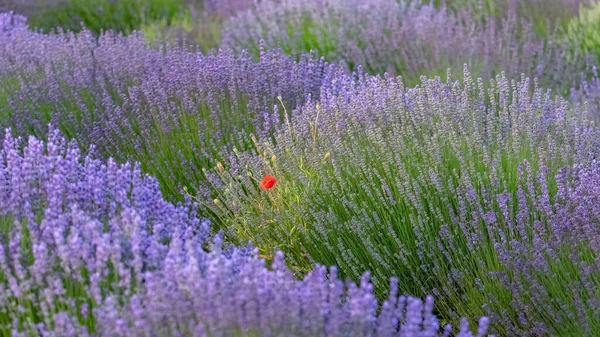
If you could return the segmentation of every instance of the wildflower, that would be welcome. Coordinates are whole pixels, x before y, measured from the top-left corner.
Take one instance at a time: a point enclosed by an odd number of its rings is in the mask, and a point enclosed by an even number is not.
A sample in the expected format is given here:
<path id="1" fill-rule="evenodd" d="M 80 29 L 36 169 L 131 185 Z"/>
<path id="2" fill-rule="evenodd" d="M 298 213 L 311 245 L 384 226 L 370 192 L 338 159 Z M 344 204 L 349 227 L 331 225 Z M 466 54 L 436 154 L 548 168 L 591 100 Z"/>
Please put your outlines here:
<path id="1" fill-rule="evenodd" d="M 266 190 L 271 188 L 275 185 L 276 181 L 276 179 L 272 176 L 266 175 L 268 176 L 265 176 L 260 184 L 260 186 L 261 188 Z"/>

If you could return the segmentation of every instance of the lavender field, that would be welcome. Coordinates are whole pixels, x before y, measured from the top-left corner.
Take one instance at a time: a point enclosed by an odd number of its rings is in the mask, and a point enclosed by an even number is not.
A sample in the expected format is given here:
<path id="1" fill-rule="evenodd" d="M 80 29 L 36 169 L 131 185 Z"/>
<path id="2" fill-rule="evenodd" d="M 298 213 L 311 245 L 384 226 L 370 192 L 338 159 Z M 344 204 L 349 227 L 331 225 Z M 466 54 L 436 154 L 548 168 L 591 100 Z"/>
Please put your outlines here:
<path id="1" fill-rule="evenodd" d="M 70 336 L 161 337 L 425 337 L 600 336 L 600 23 L 600 2 L 589 0 L 123 0 L 24 1 L 0 0 L 0 323 L 0 337 Z"/>

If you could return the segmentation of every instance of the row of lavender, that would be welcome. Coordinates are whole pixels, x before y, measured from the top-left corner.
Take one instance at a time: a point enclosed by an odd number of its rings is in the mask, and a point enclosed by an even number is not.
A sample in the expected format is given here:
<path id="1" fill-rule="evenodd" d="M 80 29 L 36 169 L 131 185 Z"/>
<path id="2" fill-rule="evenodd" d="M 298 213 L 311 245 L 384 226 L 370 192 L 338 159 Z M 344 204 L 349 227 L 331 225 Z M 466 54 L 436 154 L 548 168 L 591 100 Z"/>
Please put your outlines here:
<path id="1" fill-rule="evenodd" d="M 206 56 L 183 47 L 168 47 L 164 50 L 146 49 L 141 33 L 124 37 L 106 33 L 96 42 L 91 33 L 46 35 L 29 32 L 21 18 L 5 15 L 4 33 L 0 35 L 0 74 L 3 78 L 2 101 L 4 113 L 3 121 L 20 133 L 45 134 L 47 123 L 51 122 L 69 136 L 86 145 L 95 144 L 102 153 L 122 161 L 131 159 L 141 162 L 145 170 L 160 180 L 163 190 L 172 195 L 178 195 L 183 185 L 196 189 L 203 176 L 202 168 L 222 151 L 233 146 L 244 147 L 250 133 L 265 136 L 271 133 L 283 116 L 272 108 L 278 101 L 279 94 L 287 106 L 299 105 L 308 97 L 318 98 L 321 86 L 334 86 L 342 71 L 307 53 L 297 62 L 279 51 L 263 51 L 258 64 L 247 54 L 236 55 L 228 50 Z"/>
<path id="2" fill-rule="evenodd" d="M 61 141 L 47 126 L 48 121 L 89 150 L 93 143 L 101 157 L 141 163 L 134 170 L 79 157 L 75 150 L 58 155 L 63 145 L 51 145 L 44 156 L 41 144 L 35 141 L 21 153 L 8 137 L 3 149 L 4 184 L 6 208 L 12 216 L 4 227 L 7 277 L 2 278 L 9 310 L 4 317 L 22 318 L 3 322 L 11 329 L 78 335 L 87 329 L 101 335 L 157 335 L 190 334 L 229 335 L 394 335 L 433 335 L 439 326 L 431 317 L 431 301 L 397 300 L 396 293 L 423 296 L 436 294 L 436 309 L 444 319 L 459 322 L 461 317 L 491 316 L 494 331 L 513 335 L 558 334 L 584 335 L 596 330 L 599 309 L 596 188 L 598 132 L 587 120 L 595 111 L 598 81 L 582 84 L 595 61 L 572 52 L 571 46 L 544 41 L 529 33 L 527 23 L 505 22 L 498 30 L 489 18 L 483 26 L 434 7 L 398 7 L 396 1 L 368 1 L 371 10 L 337 1 L 309 1 L 300 9 L 294 1 L 260 2 L 265 8 L 257 18 L 250 10 L 239 15 L 224 42 L 235 48 L 241 40 L 254 41 L 259 59 L 226 51 L 207 57 L 183 47 L 148 50 L 140 34 L 122 38 L 106 33 L 96 42 L 89 33 L 42 35 L 27 30 L 21 17 L 0 16 L 0 112 L 3 122 L 19 134 L 51 135 L 51 144 Z M 531 82 L 513 83 L 501 76 L 489 85 L 471 80 L 467 72 L 463 82 L 422 79 L 421 88 L 407 89 L 400 79 L 363 76 L 359 65 L 373 72 L 385 70 L 414 76 L 427 69 L 460 65 L 474 55 L 482 75 L 492 78 L 496 69 L 506 69 L 510 78 L 523 73 L 542 76 L 545 84 L 562 90 L 575 85 L 571 95 L 575 101 L 591 100 L 589 108 L 577 107 L 537 88 L 530 94 Z M 311 54 L 301 54 L 298 61 L 275 49 L 288 32 L 275 14 L 265 37 L 247 22 L 269 18 L 269 8 L 277 8 L 281 18 L 305 18 L 304 10 L 323 17 L 309 26 L 326 29 L 324 34 L 307 33 L 318 41 L 336 35 L 330 56 L 357 65 L 354 75 Z M 289 267 L 297 274 L 309 274 L 304 282 L 294 283 L 281 264 L 271 273 L 248 251 L 204 254 L 207 229 L 196 221 L 195 209 L 225 231 L 227 239 L 241 244 L 250 238 L 263 255 L 282 249 Z M 349 286 L 347 300 L 336 277 L 326 280 L 323 268 L 309 272 L 315 262 L 338 267 L 341 276 L 359 279 L 366 269 L 372 271 L 374 285 Z M 159 186 L 170 200 L 182 199 L 183 187 L 200 202 L 176 207 L 161 201 Z M 260 192 L 255 179 L 263 174 L 274 174 L 279 182 L 272 191 Z M 386 298 L 393 294 L 377 316 L 375 297 Z M 361 22 L 385 22 L 384 26 L 365 31 Z M 343 28 L 326 26 L 330 22 L 352 22 Z M 141 176 L 140 170 L 156 177 L 159 182 Z M 479 334 L 485 333 L 487 322 L 484 318 Z M 401 276 L 391 287 L 390 276 Z"/>
<path id="3" fill-rule="evenodd" d="M 443 5 L 439 8 L 417 1 L 375 0 L 317 0 L 305 1 L 283 0 L 267 0 L 259 2 L 253 10 L 240 11 L 224 25 L 222 46 L 258 53 L 261 40 L 268 48 L 280 48 L 289 54 L 301 54 L 314 49 L 329 60 L 343 62 L 352 69 L 362 68 L 372 74 L 401 75 L 407 84 L 414 85 L 419 83 L 419 75 L 443 75 L 448 67 L 459 71 L 466 62 L 472 71 L 486 80 L 503 71 L 517 77 L 522 73 L 532 78 L 537 78 L 544 87 L 562 90 L 567 90 L 585 78 L 585 74 L 596 61 L 577 52 L 577 47 L 562 39 L 555 30 L 549 30 L 545 38 L 539 37 L 530 18 L 518 16 L 519 1 L 508 0 L 507 16 L 499 18 L 467 8 L 453 10 Z M 586 1 L 554 1 L 562 4 L 565 9 Z"/>
<path id="4" fill-rule="evenodd" d="M 0 332 L 5 336 L 232 336 L 435 336 L 441 325 L 432 314 L 433 300 L 429 297 L 424 303 L 416 299 L 397 295 L 397 279 L 392 280 L 392 291 L 380 312 L 366 273 L 358 286 L 338 280 L 335 268 L 318 267 L 301 281 L 295 281 L 279 253 L 269 270 L 250 245 L 245 248 L 223 247 L 222 232 L 213 237 L 210 233 L 210 222 L 197 217 L 198 205 L 190 202 L 174 205 L 163 200 L 156 180 L 140 172 L 139 165 L 119 165 L 110 159 L 106 164 L 90 155 L 84 157 L 74 141 L 68 142 L 52 129 L 47 144 L 32 137 L 24 144 L 7 134 L 0 152 L 0 216 L 2 252 L 0 256 Z M 465 320 L 458 336 L 471 337 Z M 488 322 L 482 317 L 478 337 L 485 333 Z M 448 335 L 452 328 L 446 325 L 444 336 Z"/>

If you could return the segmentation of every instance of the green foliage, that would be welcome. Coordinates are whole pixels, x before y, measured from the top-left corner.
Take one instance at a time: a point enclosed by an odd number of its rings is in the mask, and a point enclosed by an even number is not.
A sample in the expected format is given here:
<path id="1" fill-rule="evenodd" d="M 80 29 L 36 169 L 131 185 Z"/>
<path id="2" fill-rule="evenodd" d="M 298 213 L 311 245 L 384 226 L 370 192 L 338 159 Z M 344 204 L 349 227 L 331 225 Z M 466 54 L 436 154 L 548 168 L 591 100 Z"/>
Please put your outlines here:
<path id="1" fill-rule="evenodd" d="M 589 8 L 582 8 L 580 15 L 569 22 L 565 30 L 565 37 L 570 42 L 573 47 L 573 52 L 587 53 L 590 52 L 596 54 L 600 59 L 600 2 L 593 7 Z"/>
<path id="2" fill-rule="evenodd" d="M 168 24 L 178 14 L 183 3 L 182 0 L 120 0 L 116 1 L 110 0 L 72 0 L 67 3 L 49 8 L 33 14 L 29 19 L 30 25 L 48 31 L 60 27 L 73 31 L 80 31 L 83 25 L 95 33 L 110 29 L 127 34 L 150 22 L 165 20 Z"/>

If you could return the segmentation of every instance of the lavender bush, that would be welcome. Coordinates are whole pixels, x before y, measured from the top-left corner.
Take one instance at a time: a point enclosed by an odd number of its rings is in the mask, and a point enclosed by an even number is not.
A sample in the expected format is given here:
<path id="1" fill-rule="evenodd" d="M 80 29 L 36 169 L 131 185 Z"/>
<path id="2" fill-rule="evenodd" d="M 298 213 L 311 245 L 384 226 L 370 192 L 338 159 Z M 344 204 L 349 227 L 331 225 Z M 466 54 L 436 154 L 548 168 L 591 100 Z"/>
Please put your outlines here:
<path id="1" fill-rule="evenodd" d="M 500 75 L 485 88 L 482 80 L 474 81 L 467 70 L 463 82 L 423 78 L 419 88 L 406 88 L 400 79 L 367 77 L 357 82 L 348 81 L 338 93 L 323 93 L 319 103 L 305 105 L 277 134 L 274 141 L 258 141 L 254 153 L 234 153 L 210 175 L 215 201 L 202 203 L 224 229 L 255 243 L 264 255 L 282 248 L 292 269 L 300 275 L 309 271 L 313 262 L 338 265 L 342 275 L 358 279 L 364 270 L 371 270 L 377 295 L 385 296 L 389 276 L 399 276 L 401 292 L 421 295 L 431 293 L 437 297 L 437 309 L 444 318 L 458 322 L 460 316 L 490 315 L 494 332 L 503 335 L 531 335 L 584 336 L 600 329 L 597 321 L 600 277 L 598 266 L 598 216 L 596 179 L 600 134 L 586 116 L 586 110 L 551 95 L 534 82 L 535 91 L 529 93 L 530 81 L 524 77 L 518 83 Z M 273 190 L 259 191 L 257 182 L 267 173 L 279 179 Z"/>
<path id="2" fill-rule="evenodd" d="M 161 51 L 146 47 L 141 33 L 123 37 L 109 33 L 102 35 L 96 43 L 90 32 L 43 35 L 23 29 L 7 30 L 0 34 L 0 58 L 4 75 L 0 87 L 0 97 L 8 97 L 0 106 L 5 117 L 0 123 L 13 127 L 22 134 L 45 135 L 47 122 L 51 122 L 83 145 L 95 144 L 102 156 L 141 162 L 143 170 L 159 179 L 163 190 L 171 196 L 178 195 L 183 185 L 195 189 L 203 178 L 202 169 L 226 147 L 251 144 L 250 132 L 260 136 L 269 135 L 284 116 L 272 110 L 279 94 L 290 109 L 309 97 L 318 98 L 321 86 L 333 84 L 340 70 L 309 54 L 305 55 L 298 62 L 278 51 L 264 51 L 257 63 L 246 54 L 234 55 L 231 51 L 222 50 L 217 54 L 206 55 L 190 50 L 185 46 L 168 46 Z M 4 22 L 10 23 L 11 17 L 5 17 Z"/>
<path id="3" fill-rule="evenodd" d="M 300 2 L 291 0 L 266 0 L 260 2 L 255 9 L 240 12 L 224 27 L 222 44 L 241 50 L 246 49 L 257 54 L 262 39 L 268 48 L 281 48 L 289 54 L 300 54 L 314 49 L 328 60 L 344 61 L 353 70 L 359 66 L 371 73 L 401 75 L 408 86 L 418 84 L 420 75 L 444 75 L 447 68 L 462 69 L 463 63 L 468 63 L 472 71 L 485 78 L 493 78 L 503 70 L 511 77 L 517 77 L 524 73 L 532 78 L 537 77 L 544 86 L 566 91 L 585 78 L 594 62 L 588 56 L 571 53 L 570 45 L 555 38 L 551 31 L 546 39 L 538 37 L 531 21 L 516 16 L 516 8 L 508 12 L 508 16 L 499 18 L 467 8 L 454 11 L 443 5 L 439 8 L 416 1 L 411 2 L 391 0 L 345 1 L 337 0 L 309 0 Z"/>
<path id="4" fill-rule="evenodd" d="M 83 156 L 74 141 L 69 143 L 52 128 L 48 142 L 44 143 L 32 137 L 24 145 L 7 130 L 0 156 L 0 266 L 0 332 L 9 336 L 324 336 L 449 336 L 451 326 L 440 329 L 440 324 L 433 315 L 433 300 L 429 296 L 424 303 L 417 299 L 397 295 L 397 279 L 392 279 L 392 291 L 380 311 L 366 272 L 359 286 L 338 280 L 335 268 L 318 267 L 303 280 L 297 282 L 285 267 L 281 254 L 277 255 L 271 271 L 251 247 L 222 249 L 222 233 L 209 240 L 209 221 L 201 221 L 195 216 L 196 204 L 188 203 L 175 206 L 163 200 L 156 180 L 140 173 L 139 165 L 117 165 L 112 159 L 105 164 L 91 155 Z M 484 336 L 488 323 L 487 318 L 481 318 L 477 336 Z M 465 319 L 457 336 L 472 337 Z M 204 250 L 210 241 L 213 245 L 210 251 Z"/>

